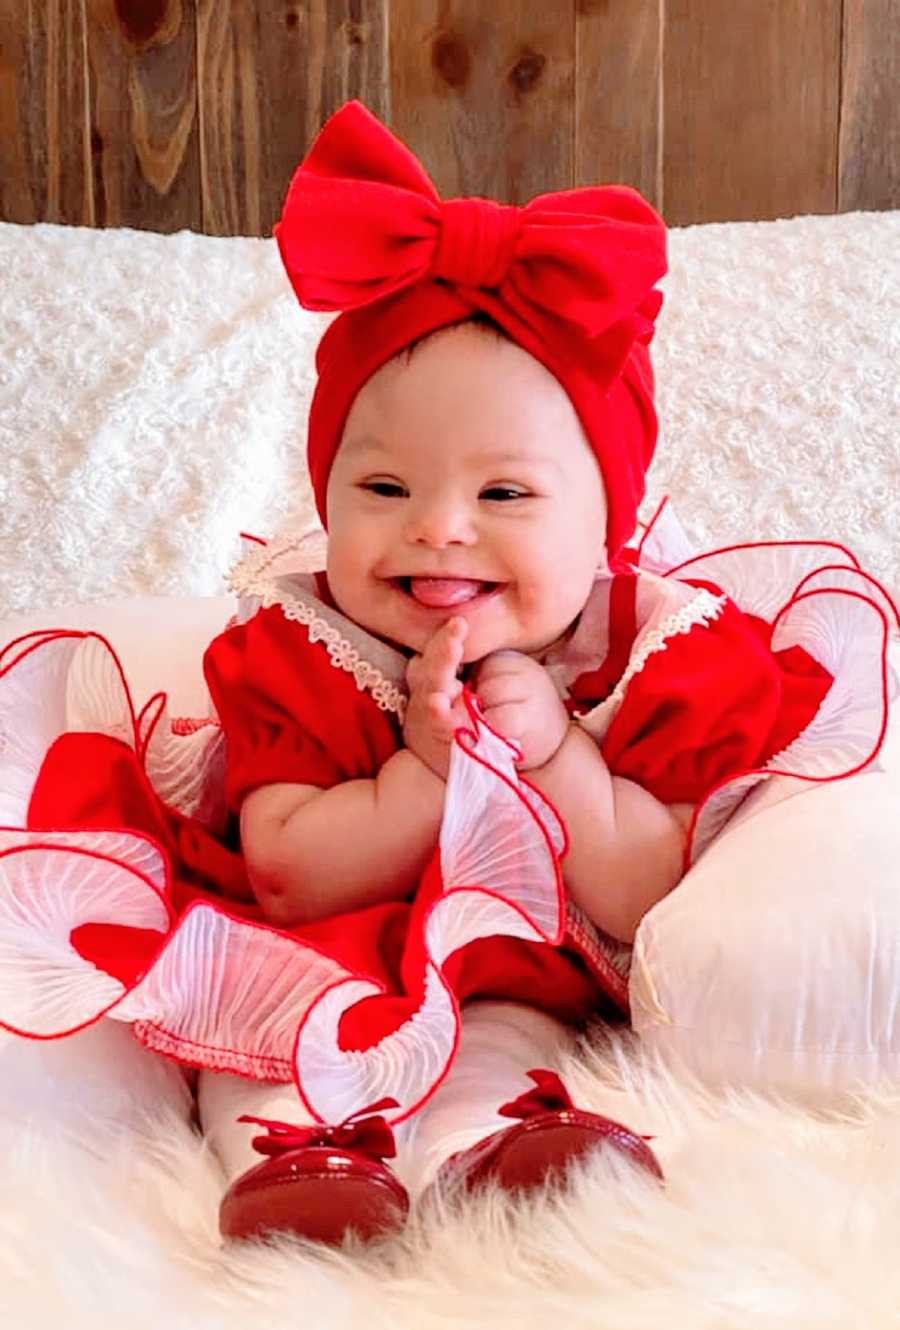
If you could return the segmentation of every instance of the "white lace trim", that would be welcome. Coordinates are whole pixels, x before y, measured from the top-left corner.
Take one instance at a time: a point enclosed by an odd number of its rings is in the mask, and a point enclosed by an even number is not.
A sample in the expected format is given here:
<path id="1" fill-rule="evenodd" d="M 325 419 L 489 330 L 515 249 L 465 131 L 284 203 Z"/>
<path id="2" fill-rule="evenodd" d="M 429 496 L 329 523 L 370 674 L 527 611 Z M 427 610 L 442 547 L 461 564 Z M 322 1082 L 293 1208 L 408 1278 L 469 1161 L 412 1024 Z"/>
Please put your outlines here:
<path id="1" fill-rule="evenodd" d="M 642 671 L 651 656 L 666 649 L 669 639 L 689 633 L 695 626 L 708 624 L 719 617 L 727 601 L 727 595 L 715 595 L 702 588 L 694 597 L 677 611 L 663 620 L 659 627 L 648 631 L 632 655 L 626 668 L 607 702 L 613 706 L 621 704 L 628 686 L 634 677 Z"/>
<path id="2" fill-rule="evenodd" d="M 352 675 L 359 690 L 369 692 L 380 709 L 395 714 L 403 721 L 408 699 L 377 667 L 362 657 L 358 649 L 342 636 L 339 630 L 316 612 L 313 606 L 266 583 L 254 584 L 243 578 L 239 594 L 253 596 L 263 608 L 280 607 L 288 620 L 299 623 L 307 628 L 310 643 L 323 642 L 333 666 Z"/>
<path id="3" fill-rule="evenodd" d="M 258 593 L 254 590 L 263 575 L 274 576 L 301 573 L 313 574 L 324 567 L 325 536 L 321 531 L 313 529 L 298 533 L 287 533 L 275 538 L 263 545 L 254 545 L 246 550 L 227 574 L 225 581 L 229 589 L 239 596 Z"/>
<path id="4" fill-rule="evenodd" d="M 278 604 L 288 619 L 306 626 L 310 643 L 322 642 L 326 646 L 332 665 L 352 675 L 360 691 L 368 691 L 380 709 L 393 713 L 402 721 L 406 712 L 407 696 L 379 668 L 364 658 L 359 650 L 316 610 L 314 605 L 275 586 L 270 579 L 281 574 L 312 573 L 321 567 L 323 533 L 317 529 L 299 534 L 292 533 L 279 537 L 263 546 L 247 551 L 226 576 L 226 584 L 238 597 L 253 597 L 265 609 Z M 293 561 L 290 567 L 278 568 L 277 564 L 287 556 L 302 554 L 305 547 L 310 557 Z"/>
<path id="5" fill-rule="evenodd" d="M 628 687 L 633 680 L 645 667 L 651 656 L 666 649 L 669 640 L 676 636 L 688 634 L 695 626 L 708 624 L 719 617 L 728 599 L 727 595 L 715 595 L 702 588 L 687 602 L 676 611 L 664 618 L 658 626 L 639 636 L 627 666 L 613 691 L 592 710 L 574 713 L 574 720 L 584 724 L 597 738 L 599 725 L 603 733 L 623 700 Z"/>

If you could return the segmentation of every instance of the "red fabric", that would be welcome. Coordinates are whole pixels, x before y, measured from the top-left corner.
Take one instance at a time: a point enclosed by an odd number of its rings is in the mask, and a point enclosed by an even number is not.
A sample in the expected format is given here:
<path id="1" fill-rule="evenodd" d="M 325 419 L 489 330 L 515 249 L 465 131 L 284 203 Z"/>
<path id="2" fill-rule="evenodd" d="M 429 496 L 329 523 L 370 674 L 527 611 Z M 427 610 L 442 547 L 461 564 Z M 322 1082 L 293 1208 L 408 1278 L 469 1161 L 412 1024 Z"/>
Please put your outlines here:
<path id="1" fill-rule="evenodd" d="M 373 778 L 401 742 L 401 728 L 397 716 L 379 709 L 369 694 L 359 689 L 353 675 L 335 666 L 322 643 L 309 643 L 306 627 L 289 623 L 278 606 L 258 611 L 247 623 L 226 630 L 209 645 L 204 657 L 204 674 L 225 734 L 227 749 L 226 795 L 229 807 L 237 812 L 245 796 L 259 786 L 280 782 L 316 785 L 325 788 L 354 778 Z"/>
<path id="2" fill-rule="evenodd" d="M 810 724 L 832 682 L 832 675 L 800 647 L 773 653 L 770 648 L 771 625 L 743 613 L 729 600 L 717 619 L 669 639 L 664 650 L 652 654 L 628 688 L 600 748 L 611 772 L 639 783 L 663 803 L 697 802 L 721 781 L 760 766 L 780 751 Z"/>
<path id="3" fill-rule="evenodd" d="M 261 610 L 248 624 L 226 630 L 207 650 L 205 665 L 225 732 L 228 789 L 238 792 L 275 779 L 327 784 L 356 777 L 372 777 L 401 743 L 399 726 L 347 673 L 333 666 L 324 643 L 310 643 L 306 628 L 288 621 L 279 609 Z M 28 828 L 127 828 L 155 839 L 168 857 L 176 915 L 197 899 L 250 919 L 263 920 L 258 904 L 235 899 L 241 892 L 252 897 L 240 852 L 219 840 L 204 825 L 166 806 L 155 793 L 135 753 L 122 741 L 94 733 L 69 733 L 49 748 L 33 789 L 28 816 Z M 424 979 L 421 928 L 425 911 L 442 888 L 437 852 L 412 900 L 376 905 L 288 930 L 353 972 L 369 976 L 384 986 L 387 995 L 360 1002 L 344 1016 L 339 1037 L 345 1048 L 367 1048 L 396 1029 L 419 1005 Z M 580 958 L 570 951 L 512 938 L 491 937 L 462 948 L 450 957 L 444 971 L 460 1001 L 475 997 L 497 997 L 537 1004 L 562 1020 L 577 1024 L 603 1002 L 603 992 Z M 74 929 L 71 940 L 79 953 L 129 986 L 144 973 L 163 938 L 161 933 L 114 924 L 86 924 Z"/>
<path id="4" fill-rule="evenodd" d="M 649 346 L 663 296 L 653 288 L 667 270 L 664 221 L 636 191 L 623 185 L 586 188 L 540 195 L 521 208 L 475 198 L 442 200 L 416 157 L 359 102 L 349 102 L 327 121 L 293 178 L 275 234 L 287 273 L 300 303 L 309 309 L 345 311 L 327 329 L 317 351 L 318 380 L 309 421 L 308 461 L 319 514 L 327 527 L 325 496 L 328 475 L 351 404 L 359 389 L 387 360 L 419 337 L 483 311 L 558 378 L 573 402 L 603 473 L 608 502 L 607 551 L 611 560 L 632 533 L 657 435 Z"/>
<path id="5" fill-rule="evenodd" d="M 665 650 L 652 655 L 631 684 L 602 746 L 612 771 L 637 781 L 665 802 L 697 801 L 717 782 L 759 764 L 790 742 L 812 719 L 832 679 L 802 648 L 772 654 L 769 625 L 741 613 L 730 601 L 718 619 L 670 639 Z M 208 649 L 205 664 L 225 731 L 229 788 L 238 802 L 242 791 L 273 779 L 325 784 L 375 773 L 401 742 L 399 724 L 331 660 L 323 642 L 310 643 L 307 631 L 276 608 L 260 611 L 248 624 L 226 630 Z M 239 903 L 249 888 L 239 847 L 165 805 L 154 792 L 134 752 L 119 740 L 92 733 L 69 733 L 48 749 L 31 797 L 28 828 L 129 828 L 155 839 L 169 858 L 175 914 L 201 898 L 247 918 L 262 918 L 256 902 Z M 437 852 L 412 900 L 370 907 L 293 930 L 297 937 L 384 986 L 385 996 L 359 1002 L 342 1020 L 340 1035 L 344 1048 L 365 1048 L 393 1031 L 419 1004 L 423 980 L 422 927 L 426 913 L 443 886 Z M 508 938 L 485 938 L 461 948 L 447 959 L 444 971 L 458 998 L 492 997 L 536 1003 L 568 1023 L 580 1021 L 604 1000 L 599 983 L 574 951 Z M 128 985 L 146 970 L 161 935 L 108 923 L 76 928 L 72 942 L 83 955 Z M 613 595 L 619 629 L 631 622 L 627 590 Z M 622 647 L 616 640 L 610 650 L 620 660 Z"/>
<path id="6" fill-rule="evenodd" d="M 585 672 L 572 681 L 568 690 L 571 701 L 567 704 L 571 712 L 582 711 L 585 707 L 597 705 L 607 697 L 622 676 L 627 666 L 632 645 L 637 632 L 636 609 L 637 578 L 628 574 L 614 577 L 610 590 L 609 619 L 609 647 L 606 658 L 597 669 Z"/>
<path id="7" fill-rule="evenodd" d="M 247 917 L 260 918 L 240 853 L 217 839 L 207 827 L 167 806 L 159 799 L 132 748 L 117 739 L 91 732 L 70 732 L 59 737 L 47 751 L 30 799 L 27 825 L 32 829 L 49 830 L 68 827 L 103 829 L 116 828 L 132 830 L 157 842 L 173 866 L 173 906 L 180 912 L 195 898 L 220 902 L 226 897 L 229 910 Z M 91 959 L 108 949 L 109 943 L 98 934 L 84 934 L 81 943 L 92 948 Z M 121 946 L 132 953 L 135 943 L 121 935 Z"/>
<path id="8" fill-rule="evenodd" d="M 557 1073 L 546 1069 L 534 1069 L 528 1072 L 528 1076 L 534 1083 L 533 1087 L 498 1108 L 499 1115 L 521 1120 L 526 1120 L 547 1114 L 575 1110 L 576 1107 L 565 1085 Z"/>
<path id="9" fill-rule="evenodd" d="M 166 935 L 158 931 L 123 925 L 86 923 L 73 929 L 70 935 L 72 946 L 83 958 L 114 977 L 127 987 L 146 972 L 159 950 Z"/>

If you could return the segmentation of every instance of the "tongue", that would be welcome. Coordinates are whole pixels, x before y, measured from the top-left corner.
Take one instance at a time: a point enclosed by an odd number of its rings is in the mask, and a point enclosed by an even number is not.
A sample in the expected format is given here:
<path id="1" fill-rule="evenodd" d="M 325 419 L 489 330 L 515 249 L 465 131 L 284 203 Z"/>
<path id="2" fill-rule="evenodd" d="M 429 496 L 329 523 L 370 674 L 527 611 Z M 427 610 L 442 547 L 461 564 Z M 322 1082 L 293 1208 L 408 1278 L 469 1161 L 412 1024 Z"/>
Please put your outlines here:
<path id="1" fill-rule="evenodd" d="M 426 606 L 439 608 L 454 606 L 470 600 L 480 592 L 484 584 L 480 581 L 464 579 L 418 578 L 410 578 L 410 592 L 417 601 Z"/>

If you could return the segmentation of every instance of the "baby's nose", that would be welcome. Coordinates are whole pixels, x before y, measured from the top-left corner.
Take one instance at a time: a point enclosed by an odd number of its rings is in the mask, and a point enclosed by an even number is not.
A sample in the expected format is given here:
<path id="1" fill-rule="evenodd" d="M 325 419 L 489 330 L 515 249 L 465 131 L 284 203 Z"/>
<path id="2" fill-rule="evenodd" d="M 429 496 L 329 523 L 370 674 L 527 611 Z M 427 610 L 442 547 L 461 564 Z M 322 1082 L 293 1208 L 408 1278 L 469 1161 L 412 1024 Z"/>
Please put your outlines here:
<path id="1" fill-rule="evenodd" d="M 468 505 L 447 497 L 411 503 L 406 528 L 406 538 L 409 543 L 426 545 L 437 548 L 452 544 L 473 544 L 477 538 L 474 521 Z"/>

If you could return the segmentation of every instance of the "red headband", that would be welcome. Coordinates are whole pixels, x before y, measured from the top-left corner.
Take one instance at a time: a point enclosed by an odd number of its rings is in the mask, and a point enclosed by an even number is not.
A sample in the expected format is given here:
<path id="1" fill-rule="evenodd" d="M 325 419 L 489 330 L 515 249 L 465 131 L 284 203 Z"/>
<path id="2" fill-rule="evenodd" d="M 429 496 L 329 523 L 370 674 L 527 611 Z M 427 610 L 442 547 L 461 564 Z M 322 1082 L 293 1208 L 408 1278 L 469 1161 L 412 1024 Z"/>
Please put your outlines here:
<path id="1" fill-rule="evenodd" d="M 285 267 L 300 304 L 311 310 L 344 310 L 323 335 L 316 354 L 318 377 L 309 420 L 308 460 L 319 516 L 326 525 L 325 498 L 328 476 L 352 402 L 360 388 L 389 359 L 418 338 L 483 311 L 559 380 L 571 399 L 600 466 L 608 498 L 607 552 L 611 561 L 632 534 L 657 436 L 649 346 L 663 296 L 652 287 L 666 272 L 666 230 L 661 218 L 635 190 L 624 186 L 585 188 L 540 195 L 521 208 L 478 198 L 441 199 L 415 156 L 359 102 L 352 100 L 329 118 L 294 176 L 275 233 Z"/>

